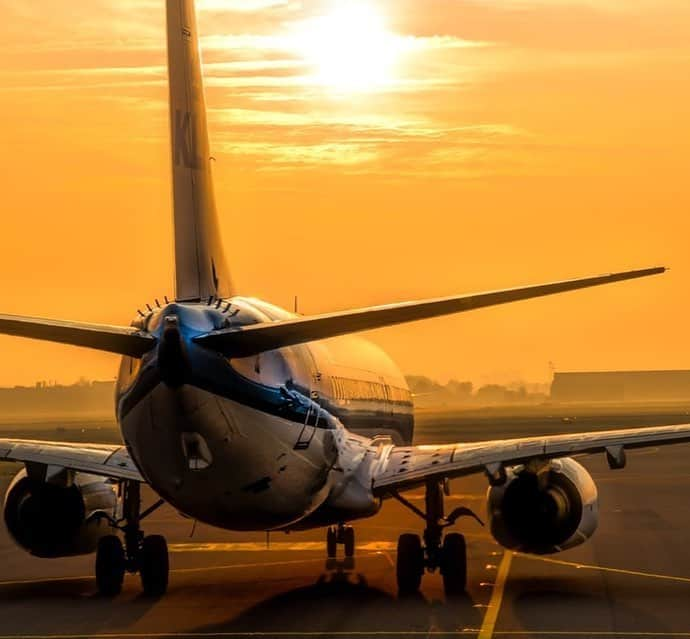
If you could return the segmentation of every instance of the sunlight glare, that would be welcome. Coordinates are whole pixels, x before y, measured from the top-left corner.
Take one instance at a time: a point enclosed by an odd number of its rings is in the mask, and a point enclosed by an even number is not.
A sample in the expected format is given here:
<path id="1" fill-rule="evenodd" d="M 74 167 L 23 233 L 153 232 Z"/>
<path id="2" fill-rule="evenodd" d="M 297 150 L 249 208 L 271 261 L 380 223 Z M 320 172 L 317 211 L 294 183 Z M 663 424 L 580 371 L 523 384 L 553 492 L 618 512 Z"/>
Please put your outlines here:
<path id="1" fill-rule="evenodd" d="M 359 92 L 376 90 L 393 82 L 394 68 L 400 49 L 400 39 L 388 29 L 384 18 L 371 2 L 354 2 L 350 0 L 338 4 L 330 13 L 308 20 L 301 24 L 296 35 L 297 47 L 304 58 L 315 70 L 315 77 L 319 84 L 339 92 Z"/>

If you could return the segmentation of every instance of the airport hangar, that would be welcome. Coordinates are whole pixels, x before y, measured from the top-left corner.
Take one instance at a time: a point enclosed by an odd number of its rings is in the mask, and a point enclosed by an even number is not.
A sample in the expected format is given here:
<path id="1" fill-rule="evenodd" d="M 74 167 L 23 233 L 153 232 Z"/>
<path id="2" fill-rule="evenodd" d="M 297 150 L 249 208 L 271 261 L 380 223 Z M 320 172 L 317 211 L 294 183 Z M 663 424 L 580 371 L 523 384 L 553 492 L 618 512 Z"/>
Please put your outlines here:
<path id="1" fill-rule="evenodd" d="M 669 402 L 690 401 L 690 370 L 643 370 L 638 371 L 560 372 L 555 372 L 551 388 L 551 400 L 559 402 Z"/>

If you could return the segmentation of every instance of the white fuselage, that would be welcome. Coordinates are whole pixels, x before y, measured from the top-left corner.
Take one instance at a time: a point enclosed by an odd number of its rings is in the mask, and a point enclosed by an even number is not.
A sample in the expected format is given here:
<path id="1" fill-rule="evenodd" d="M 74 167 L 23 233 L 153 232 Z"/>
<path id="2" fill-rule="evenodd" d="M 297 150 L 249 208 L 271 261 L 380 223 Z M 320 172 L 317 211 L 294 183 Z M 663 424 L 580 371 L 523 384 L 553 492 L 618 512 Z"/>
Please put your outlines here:
<path id="1" fill-rule="evenodd" d="M 236 298 L 226 313 L 205 305 L 171 304 L 147 317 L 146 329 L 154 333 L 167 315 L 176 316 L 185 360 L 172 384 L 159 362 L 171 360 L 159 352 L 139 363 L 124 357 L 118 383 L 118 414 L 123 436 L 137 465 L 153 489 L 183 513 L 210 524 L 236 530 L 255 530 L 319 526 L 370 515 L 378 511 L 379 503 L 370 492 L 370 476 L 381 449 L 370 440 L 379 434 L 398 444 L 409 443 L 412 435 L 412 405 L 404 378 L 384 353 L 363 339 L 347 337 L 269 352 L 250 358 L 227 360 L 194 344 L 193 337 L 217 328 L 220 321 L 230 325 L 282 319 L 288 313 L 259 301 Z"/>

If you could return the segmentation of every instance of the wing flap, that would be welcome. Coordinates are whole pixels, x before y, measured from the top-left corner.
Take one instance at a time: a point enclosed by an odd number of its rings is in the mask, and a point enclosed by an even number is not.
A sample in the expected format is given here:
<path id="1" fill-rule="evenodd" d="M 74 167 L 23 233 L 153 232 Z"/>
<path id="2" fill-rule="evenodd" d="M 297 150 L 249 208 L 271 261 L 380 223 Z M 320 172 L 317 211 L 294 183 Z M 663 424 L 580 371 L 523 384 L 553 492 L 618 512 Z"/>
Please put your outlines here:
<path id="1" fill-rule="evenodd" d="M 0 439 L 0 461 L 28 462 L 61 467 L 77 471 L 118 479 L 125 479 L 143 482 L 144 480 L 124 446 L 117 445 L 69 443 L 13 439 Z"/>
<path id="2" fill-rule="evenodd" d="M 456 296 L 378 306 L 240 327 L 219 330 L 194 338 L 197 343 L 221 353 L 227 357 L 244 357 L 283 347 L 360 331 L 368 330 L 455 313 L 461 312 L 605 284 L 663 273 L 664 267 L 651 268 L 558 282 L 475 294 Z"/>
<path id="3" fill-rule="evenodd" d="M 379 494 L 415 487 L 432 478 L 452 478 L 482 472 L 496 465 L 514 465 L 527 462 L 533 459 L 550 459 L 578 454 L 589 454 L 605 452 L 609 450 L 631 449 L 685 443 L 690 442 L 690 424 L 604 431 L 458 444 L 430 446 L 392 447 L 376 471 L 373 480 L 373 490 Z"/>
<path id="4" fill-rule="evenodd" d="M 139 358 L 155 346 L 156 342 L 155 338 L 132 327 L 124 327 L 81 322 L 11 315 L 0 315 L 0 333 L 21 337 L 73 345 Z"/>

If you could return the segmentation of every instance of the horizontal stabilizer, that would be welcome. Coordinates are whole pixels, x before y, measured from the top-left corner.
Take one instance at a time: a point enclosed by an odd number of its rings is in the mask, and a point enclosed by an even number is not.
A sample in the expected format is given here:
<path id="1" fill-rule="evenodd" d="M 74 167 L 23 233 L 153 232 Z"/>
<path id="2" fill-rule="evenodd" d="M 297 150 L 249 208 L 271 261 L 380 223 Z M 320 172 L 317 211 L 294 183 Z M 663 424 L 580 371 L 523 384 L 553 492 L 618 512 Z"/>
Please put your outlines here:
<path id="1" fill-rule="evenodd" d="M 0 315 L 0 334 L 5 334 L 78 346 L 139 358 L 155 346 L 156 339 L 132 327 L 125 327 L 59 320 L 9 315 Z"/>
<path id="2" fill-rule="evenodd" d="M 652 268 L 524 287 L 474 294 L 400 303 L 297 318 L 288 320 L 218 330 L 195 338 L 196 343 L 217 351 L 228 357 L 243 357 L 274 349 L 321 339 L 455 313 L 589 287 L 662 273 L 667 269 L 663 267 Z"/>

